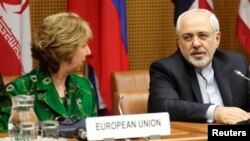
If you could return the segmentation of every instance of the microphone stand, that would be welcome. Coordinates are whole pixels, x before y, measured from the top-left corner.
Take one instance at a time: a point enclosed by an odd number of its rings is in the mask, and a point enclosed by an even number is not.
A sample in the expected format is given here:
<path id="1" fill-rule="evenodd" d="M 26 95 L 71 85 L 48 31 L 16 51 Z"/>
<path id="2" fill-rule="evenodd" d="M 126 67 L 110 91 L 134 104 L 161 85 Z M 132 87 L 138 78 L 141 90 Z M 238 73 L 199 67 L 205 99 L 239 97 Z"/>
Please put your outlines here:
<path id="1" fill-rule="evenodd" d="M 122 101 L 124 97 L 122 94 L 120 95 L 119 96 L 118 107 L 119 113 L 121 116 L 124 115 L 122 109 Z M 146 137 L 139 137 L 142 139 L 146 141 L 148 141 L 150 140 Z M 127 138 L 123 139 L 126 141 L 130 141 L 131 140 Z"/>
<path id="2" fill-rule="evenodd" d="M 239 76 L 249 81 L 250 81 L 250 78 L 246 77 L 242 72 L 238 70 L 234 70 L 235 73 Z M 241 121 L 240 121 L 235 124 L 236 125 L 250 125 L 250 119 L 245 120 Z"/>
<path id="3" fill-rule="evenodd" d="M 122 117 L 123 113 L 121 106 L 122 108 L 122 102 L 123 98 L 124 98 L 122 94 L 120 95 L 119 96 L 118 107 L 119 113 Z M 130 139 L 125 138 L 124 140 L 126 141 L 130 141 Z"/>
<path id="4" fill-rule="evenodd" d="M 122 106 L 122 101 L 124 97 L 122 96 L 124 95 L 119 95 L 118 108 L 120 116 L 121 115 L 123 115 L 123 112 L 121 106 L 122 108 L 121 104 Z"/>

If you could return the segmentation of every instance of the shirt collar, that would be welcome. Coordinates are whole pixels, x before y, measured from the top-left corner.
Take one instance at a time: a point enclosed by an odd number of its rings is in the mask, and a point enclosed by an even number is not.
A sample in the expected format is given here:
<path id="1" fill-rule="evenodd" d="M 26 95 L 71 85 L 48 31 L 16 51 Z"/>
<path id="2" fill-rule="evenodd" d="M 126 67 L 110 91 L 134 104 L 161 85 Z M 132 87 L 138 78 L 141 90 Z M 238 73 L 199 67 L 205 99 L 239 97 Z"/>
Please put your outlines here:
<path id="1" fill-rule="evenodd" d="M 212 62 L 211 62 L 204 68 L 195 68 L 195 71 L 200 74 L 203 73 L 208 73 L 212 71 L 213 70 L 212 66 Z"/>

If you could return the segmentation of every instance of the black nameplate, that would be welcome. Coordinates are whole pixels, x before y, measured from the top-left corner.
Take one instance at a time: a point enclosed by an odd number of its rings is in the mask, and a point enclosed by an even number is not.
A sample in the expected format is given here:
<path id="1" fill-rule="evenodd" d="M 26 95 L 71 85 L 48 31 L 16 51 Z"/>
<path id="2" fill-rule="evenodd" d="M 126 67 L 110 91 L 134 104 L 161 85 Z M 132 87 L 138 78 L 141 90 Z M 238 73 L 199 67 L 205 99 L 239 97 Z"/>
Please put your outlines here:
<path id="1" fill-rule="evenodd" d="M 230 139 L 234 140 L 237 139 L 239 141 L 249 141 L 250 133 L 250 125 L 208 125 L 208 141 L 213 141 L 217 139 Z"/>

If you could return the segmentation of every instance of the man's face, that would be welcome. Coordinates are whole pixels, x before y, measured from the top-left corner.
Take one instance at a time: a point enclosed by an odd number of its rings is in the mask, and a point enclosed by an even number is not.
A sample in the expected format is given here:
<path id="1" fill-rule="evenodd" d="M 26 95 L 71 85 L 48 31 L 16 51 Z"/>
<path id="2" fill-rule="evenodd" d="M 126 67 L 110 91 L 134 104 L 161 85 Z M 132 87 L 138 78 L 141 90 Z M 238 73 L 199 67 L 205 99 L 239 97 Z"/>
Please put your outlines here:
<path id="1" fill-rule="evenodd" d="M 219 45 L 220 39 L 220 32 L 216 32 L 212 30 L 209 19 L 205 14 L 200 12 L 195 12 L 197 13 L 192 13 L 184 17 L 180 26 L 180 31 L 177 38 L 177 42 L 180 48 L 183 55 L 187 61 L 193 65 L 198 68 L 203 68 L 207 66 L 211 61 L 216 50 Z"/>

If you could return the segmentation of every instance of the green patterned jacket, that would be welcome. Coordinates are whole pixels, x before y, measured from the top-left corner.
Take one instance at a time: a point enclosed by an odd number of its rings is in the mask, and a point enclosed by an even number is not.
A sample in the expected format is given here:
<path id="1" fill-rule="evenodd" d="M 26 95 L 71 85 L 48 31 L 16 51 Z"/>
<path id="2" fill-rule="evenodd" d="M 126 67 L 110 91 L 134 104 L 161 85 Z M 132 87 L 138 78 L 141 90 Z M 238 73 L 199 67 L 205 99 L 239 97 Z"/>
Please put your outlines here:
<path id="1" fill-rule="evenodd" d="M 80 77 L 75 74 L 70 74 L 67 79 L 66 83 L 67 87 L 67 99 L 65 103 L 62 102 L 55 88 L 51 78 L 46 72 L 41 69 L 35 69 L 29 73 L 18 78 L 10 83 L 6 85 L 6 94 L 0 94 L 0 132 L 7 132 L 7 125 L 11 110 L 11 96 L 23 94 L 30 95 L 35 95 L 35 100 L 34 109 L 37 116 L 40 121 L 51 119 L 55 119 L 55 117 L 59 116 L 63 116 L 69 119 L 71 116 L 84 118 L 88 117 L 97 116 L 97 110 L 93 88 L 93 87 L 89 80 L 83 77 Z"/>

